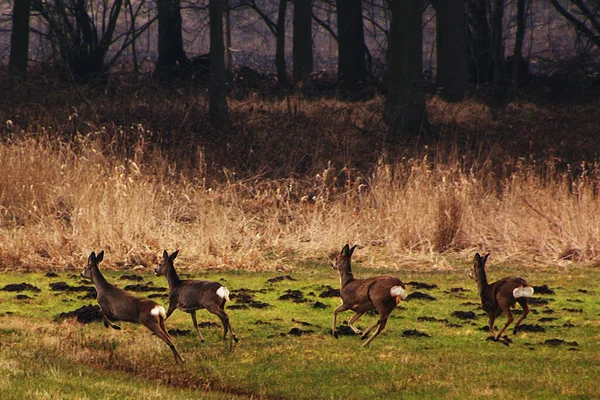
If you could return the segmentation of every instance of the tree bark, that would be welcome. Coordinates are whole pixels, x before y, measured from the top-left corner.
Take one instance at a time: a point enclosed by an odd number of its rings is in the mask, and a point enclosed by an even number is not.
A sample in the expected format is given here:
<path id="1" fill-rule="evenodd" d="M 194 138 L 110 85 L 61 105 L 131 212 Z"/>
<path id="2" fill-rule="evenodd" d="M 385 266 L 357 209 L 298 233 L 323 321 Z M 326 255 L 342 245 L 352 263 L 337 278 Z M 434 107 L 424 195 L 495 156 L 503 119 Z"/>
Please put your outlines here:
<path id="1" fill-rule="evenodd" d="M 154 74 L 161 78 L 170 78 L 181 74 L 189 64 L 189 60 L 186 55 L 183 47 L 182 26 L 182 20 L 180 6 L 180 0 L 157 0 L 158 20 L 158 59 L 155 68 Z"/>
<path id="2" fill-rule="evenodd" d="M 493 72 L 494 98 L 496 102 L 500 102 L 504 100 L 505 96 L 504 62 L 504 48 L 502 35 L 503 31 L 504 0 L 494 0 L 493 17 L 492 21 L 493 25 L 492 34 L 492 48 Z"/>
<path id="3" fill-rule="evenodd" d="M 464 3 L 463 0 L 443 0 L 434 2 L 436 10 L 436 22 L 437 68 L 436 81 L 437 85 L 442 87 L 442 96 L 448 100 L 459 101 L 464 98 L 467 88 L 468 82 L 467 59 L 466 51 L 467 47 L 466 40 L 466 23 Z"/>
<path id="4" fill-rule="evenodd" d="M 294 82 L 305 96 L 310 96 L 312 91 L 313 54 L 312 49 L 312 0 L 295 0 L 294 4 L 293 23 L 293 72 Z"/>
<path id="5" fill-rule="evenodd" d="M 384 111 L 384 119 L 389 126 L 392 135 L 398 135 L 405 133 L 412 135 L 418 135 L 422 130 L 429 131 L 429 125 L 423 89 L 422 56 L 422 18 L 423 4 L 422 0 L 390 0 L 391 20 L 390 24 L 388 56 L 388 85 L 387 96 Z"/>
<path id="6" fill-rule="evenodd" d="M 527 72 L 526 64 L 523 57 L 523 44 L 525 33 L 526 23 L 525 0 L 517 0 L 516 30 L 514 48 L 512 62 L 512 80 L 514 87 L 519 87 L 522 80 L 526 78 L 526 76 L 524 76 Z"/>
<path id="7" fill-rule="evenodd" d="M 363 20 L 361 0 L 336 0 L 337 15 L 338 35 L 338 72 L 337 76 L 338 84 L 343 90 L 343 92 L 353 92 L 361 90 L 364 86 L 366 82 L 366 68 L 365 53 L 366 47 L 364 43 Z"/>
<path id="8" fill-rule="evenodd" d="M 225 56 L 223 26 L 223 13 L 225 4 L 225 0 L 209 0 L 210 38 L 210 76 L 209 99 L 209 117 L 211 124 L 215 130 L 219 131 L 228 120 L 228 108 L 226 96 L 225 81 Z"/>
<path id="9" fill-rule="evenodd" d="M 225 0 L 224 13 L 224 33 L 225 65 L 225 70 L 230 73 L 232 71 L 233 65 L 232 55 L 231 48 L 231 22 L 230 11 L 231 7 L 230 0 Z"/>
<path id="10" fill-rule="evenodd" d="M 27 71 L 29 44 L 30 8 L 31 0 L 15 0 L 12 17 L 11 45 L 8 68 L 11 73 L 24 79 L 27 77 Z"/>
<path id="11" fill-rule="evenodd" d="M 488 21 L 489 8 L 488 1 L 476 0 L 465 0 L 467 12 L 468 32 L 468 40 L 469 60 L 468 67 L 470 76 L 472 81 L 478 84 L 489 83 L 492 79 L 493 64 L 491 53 L 492 47 L 491 30 Z"/>
<path id="12" fill-rule="evenodd" d="M 289 85 L 287 74 L 285 55 L 285 20 L 287 9 L 287 4 L 288 0 L 280 0 L 276 25 L 276 49 L 275 60 L 278 82 L 281 88 L 287 89 Z"/>

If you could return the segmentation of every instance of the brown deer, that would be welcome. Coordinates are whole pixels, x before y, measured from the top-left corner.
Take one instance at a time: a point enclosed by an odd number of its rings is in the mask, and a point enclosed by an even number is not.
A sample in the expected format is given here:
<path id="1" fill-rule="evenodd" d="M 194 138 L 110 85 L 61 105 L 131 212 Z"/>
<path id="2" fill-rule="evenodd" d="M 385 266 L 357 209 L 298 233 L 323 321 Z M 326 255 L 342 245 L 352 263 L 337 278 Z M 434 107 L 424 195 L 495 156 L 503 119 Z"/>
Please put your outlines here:
<path id="1" fill-rule="evenodd" d="M 534 290 L 525 280 L 519 277 L 506 277 L 488 285 L 485 266 L 489 253 L 482 257 L 476 252 L 474 260 L 473 269 L 469 275 L 470 278 L 476 280 L 483 310 L 488 314 L 488 323 L 490 332 L 495 341 L 502 340 L 504 344 L 508 345 L 508 338 L 501 339 L 504 332 L 513 321 L 511 309 L 518 302 L 523 310 L 522 315 L 516 323 L 513 329 L 513 334 L 516 334 L 518 327 L 529 313 L 528 298 L 532 297 Z M 507 316 L 507 321 L 503 328 L 496 333 L 494 331 L 494 321 L 503 313 Z"/>
<path id="2" fill-rule="evenodd" d="M 355 312 L 348 324 L 356 334 L 362 334 L 353 324 L 366 312 L 376 309 L 379 314 L 378 320 L 366 329 L 360 338 L 364 339 L 373 329 L 378 328 L 375 332 L 362 346 L 368 346 L 384 329 L 390 314 L 399 303 L 407 297 L 406 286 L 397 278 L 390 276 L 378 276 L 366 279 L 354 279 L 351 269 L 351 257 L 357 245 L 351 248 L 346 244 L 332 265 L 332 269 L 338 269 L 340 276 L 341 288 L 340 292 L 342 303 L 334 312 L 332 331 L 333 335 L 337 338 L 336 322 L 337 314 L 342 311 L 351 310 Z"/>
<path id="3" fill-rule="evenodd" d="M 99 270 L 98 265 L 103 259 L 104 253 L 102 250 L 97 256 L 93 251 L 88 258 L 87 265 L 80 276 L 91 280 L 95 287 L 97 292 L 97 301 L 100 307 L 103 320 L 105 327 L 120 330 L 120 326 L 115 324 L 110 320 L 131 322 L 142 324 L 146 327 L 167 344 L 173 353 L 176 363 L 184 363 L 185 361 L 179 353 L 171 337 L 166 330 L 164 322 L 166 317 L 164 308 L 155 302 L 149 299 L 139 298 L 107 282 Z"/>
<path id="4" fill-rule="evenodd" d="M 162 262 L 154 269 L 157 276 L 162 275 L 166 277 L 169 285 L 169 307 L 165 317 L 168 318 L 177 308 L 190 314 L 201 343 L 204 339 L 198 327 L 196 316 L 196 310 L 205 309 L 211 313 L 215 314 L 222 322 L 224 329 L 223 340 L 225 340 L 229 329 L 231 336 L 237 343 L 238 339 L 230 326 L 229 318 L 224 309 L 225 302 L 229 300 L 229 290 L 224 286 L 217 282 L 198 280 L 181 280 L 177 274 L 173 263 L 179 251 L 176 251 L 170 255 L 164 250 Z"/>

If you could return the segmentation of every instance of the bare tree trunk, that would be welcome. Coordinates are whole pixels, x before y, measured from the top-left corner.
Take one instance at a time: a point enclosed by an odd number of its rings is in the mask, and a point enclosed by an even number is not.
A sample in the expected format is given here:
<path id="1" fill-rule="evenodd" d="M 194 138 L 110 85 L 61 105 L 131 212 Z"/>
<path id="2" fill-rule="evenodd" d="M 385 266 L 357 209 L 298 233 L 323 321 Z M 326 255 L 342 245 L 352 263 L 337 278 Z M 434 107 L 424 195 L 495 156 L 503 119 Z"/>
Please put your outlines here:
<path id="1" fill-rule="evenodd" d="M 131 25 L 130 30 L 132 38 L 131 40 L 131 44 L 134 74 L 137 79 L 140 74 L 137 54 L 136 43 L 135 20 L 136 19 L 133 7 L 132 1 L 128 0 L 128 4 L 130 13 L 130 19 Z"/>
<path id="2" fill-rule="evenodd" d="M 489 7 L 488 1 L 476 0 L 465 0 L 467 12 L 469 53 L 469 72 L 472 80 L 478 84 L 486 83 L 492 80 L 493 63 L 491 53 L 492 46 L 491 31 L 488 21 Z"/>
<path id="3" fill-rule="evenodd" d="M 293 31 L 293 69 L 294 83 L 300 87 L 300 91 L 306 96 L 310 96 L 312 91 L 313 54 L 312 49 L 312 0 L 295 0 L 294 4 Z"/>
<path id="4" fill-rule="evenodd" d="M 384 119 L 390 128 L 390 132 L 394 135 L 405 133 L 417 136 L 422 130 L 429 131 L 429 124 L 424 95 L 423 86 L 422 59 L 422 20 L 423 4 L 422 0 L 391 0 L 390 5 L 391 16 L 388 55 L 388 86 L 386 102 L 384 110 Z"/>
<path id="5" fill-rule="evenodd" d="M 525 0 L 517 0 L 516 30 L 515 41 L 512 62 L 512 82 L 515 87 L 519 87 L 521 80 L 524 79 L 523 73 L 526 73 L 525 63 L 522 50 L 525 33 L 526 23 Z"/>
<path id="6" fill-rule="evenodd" d="M 8 69 L 11 73 L 25 79 L 27 76 L 27 70 L 29 46 L 29 34 L 30 6 L 31 0 L 15 0 L 13 8 L 12 21 L 11 44 Z"/>
<path id="7" fill-rule="evenodd" d="M 363 20 L 361 0 L 336 0 L 337 15 L 338 35 L 338 71 L 337 78 L 339 86 L 346 92 L 355 92 L 360 90 L 366 84 L 366 68 L 365 53 L 366 47 L 364 43 Z"/>
<path id="8" fill-rule="evenodd" d="M 225 0 L 209 0 L 210 38 L 210 77 L 209 100 L 209 119 L 214 129 L 218 131 L 228 120 L 228 108 L 226 96 L 225 79 L 225 57 L 223 27 L 223 16 Z"/>
<path id="9" fill-rule="evenodd" d="M 232 71 L 233 65 L 231 47 L 231 30 L 230 9 L 231 7 L 230 0 L 225 0 L 224 13 L 224 35 L 225 61 L 225 70 L 230 73 Z"/>
<path id="10" fill-rule="evenodd" d="M 503 24 L 504 4 L 504 0 L 494 0 L 493 17 L 492 21 L 493 25 L 492 34 L 492 46 L 493 74 L 494 100 L 498 103 L 503 101 L 505 97 L 504 61 L 504 50 L 502 32 L 503 34 Z"/>
<path id="11" fill-rule="evenodd" d="M 285 21 L 287 9 L 287 4 L 288 0 L 280 0 L 276 25 L 276 49 L 275 60 L 278 82 L 283 89 L 287 89 L 289 85 L 287 74 L 285 55 Z"/>
<path id="12" fill-rule="evenodd" d="M 154 74 L 163 78 L 180 75 L 189 64 L 189 60 L 186 55 L 183 48 L 182 25 L 182 20 L 180 8 L 180 0 L 157 0 L 158 20 L 158 59 L 155 68 Z"/>
<path id="13" fill-rule="evenodd" d="M 442 87 L 442 94 L 446 99 L 451 100 L 459 101 L 464 98 L 468 85 L 466 30 L 465 10 L 463 0 L 444 0 L 434 2 L 436 13 L 436 19 L 437 71 L 436 80 L 437 85 Z"/>

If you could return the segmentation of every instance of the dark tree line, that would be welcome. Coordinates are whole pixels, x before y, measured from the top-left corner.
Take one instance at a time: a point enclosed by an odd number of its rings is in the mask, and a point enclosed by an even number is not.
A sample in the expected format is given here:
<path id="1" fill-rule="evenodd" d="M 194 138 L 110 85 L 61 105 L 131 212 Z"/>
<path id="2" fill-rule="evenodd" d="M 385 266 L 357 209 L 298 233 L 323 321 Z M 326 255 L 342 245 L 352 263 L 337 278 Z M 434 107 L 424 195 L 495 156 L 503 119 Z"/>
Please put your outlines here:
<path id="1" fill-rule="evenodd" d="M 436 83 L 445 99 L 461 101 L 473 85 L 492 85 L 495 100 L 505 99 L 511 86 L 516 88 L 528 79 L 527 61 L 523 49 L 528 10 L 534 0 L 232 0 L 190 0 L 185 3 L 206 11 L 209 18 L 210 40 L 209 94 L 210 104 L 210 119 L 215 126 L 226 126 L 228 112 L 226 92 L 226 83 L 232 68 L 231 53 L 231 13 L 237 10 L 251 10 L 262 20 L 275 39 L 274 62 L 280 87 L 310 97 L 313 91 L 314 27 L 320 26 L 330 33 L 337 43 L 337 80 L 339 96 L 344 99 L 358 97 L 371 83 L 370 63 L 371 57 L 365 38 L 365 24 L 384 35 L 387 54 L 385 85 L 386 91 L 385 120 L 394 134 L 414 134 L 429 128 L 423 88 L 423 12 L 430 4 L 436 12 Z M 154 75 L 158 80 L 191 79 L 193 64 L 184 51 L 182 9 L 181 0 L 156 0 L 155 5 L 146 4 L 144 0 L 107 0 L 103 2 L 88 0 L 14 0 L 12 18 L 11 47 L 8 70 L 20 79 L 26 79 L 27 71 L 31 13 L 44 20 L 46 32 L 42 32 L 52 47 L 66 79 L 82 84 L 104 77 L 125 49 L 129 49 L 136 58 L 136 40 L 156 19 L 158 24 L 158 44 Z M 574 27 L 578 34 L 600 47 L 600 8 L 595 0 L 551 0 L 552 7 Z M 512 56 L 505 58 L 505 14 L 509 3 L 514 5 L 516 25 Z M 292 67 L 289 75 L 285 57 L 286 34 L 292 31 Z M 154 17 L 141 23 L 138 18 L 143 7 L 155 7 Z M 130 28 L 123 32 L 117 32 L 118 21 L 125 17 Z M 325 21 L 318 13 L 323 10 L 336 15 L 333 21 Z M 290 13 L 291 27 L 286 26 Z"/>

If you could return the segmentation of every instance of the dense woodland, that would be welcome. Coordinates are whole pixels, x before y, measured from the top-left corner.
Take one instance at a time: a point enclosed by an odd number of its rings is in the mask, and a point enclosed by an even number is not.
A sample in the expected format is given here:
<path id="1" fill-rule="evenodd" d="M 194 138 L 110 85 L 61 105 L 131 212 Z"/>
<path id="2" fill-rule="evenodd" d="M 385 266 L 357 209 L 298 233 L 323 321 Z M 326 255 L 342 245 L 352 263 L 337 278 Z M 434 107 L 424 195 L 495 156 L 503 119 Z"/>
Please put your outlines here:
<path id="1" fill-rule="evenodd" d="M 197 94 L 207 93 L 209 102 L 208 114 L 213 130 L 231 130 L 227 97 L 238 87 L 237 97 L 243 97 L 252 92 L 280 96 L 299 94 L 307 98 L 334 96 L 343 101 L 366 99 L 380 93 L 386 98 L 382 115 L 391 136 L 410 137 L 426 132 L 436 133 L 428 118 L 425 94 L 438 94 L 448 101 L 460 101 L 469 96 L 480 96 L 496 110 L 511 100 L 531 93 L 550 90 L 560 102 L 563 95 L 579 95 L 594 86 L 598 80 L 600 36 L 600 4 L 595 0 L 455 0 L 449 1 L 395 0 L 343 1 L 321 0 L 217 0 L 213 1 L 159 0 L 155 1 L 15 0 L 4 4 L 3 39 L 7 71 L 14 79 L 4 79 L 4 85 L 17 89 L 26 80 L 59 78 L 68 85 L 119 86 L 120 82 L 162 83 L 167 87 L 195 87 Z M 32 121 L 19 121 L 24 128 Z"/>

